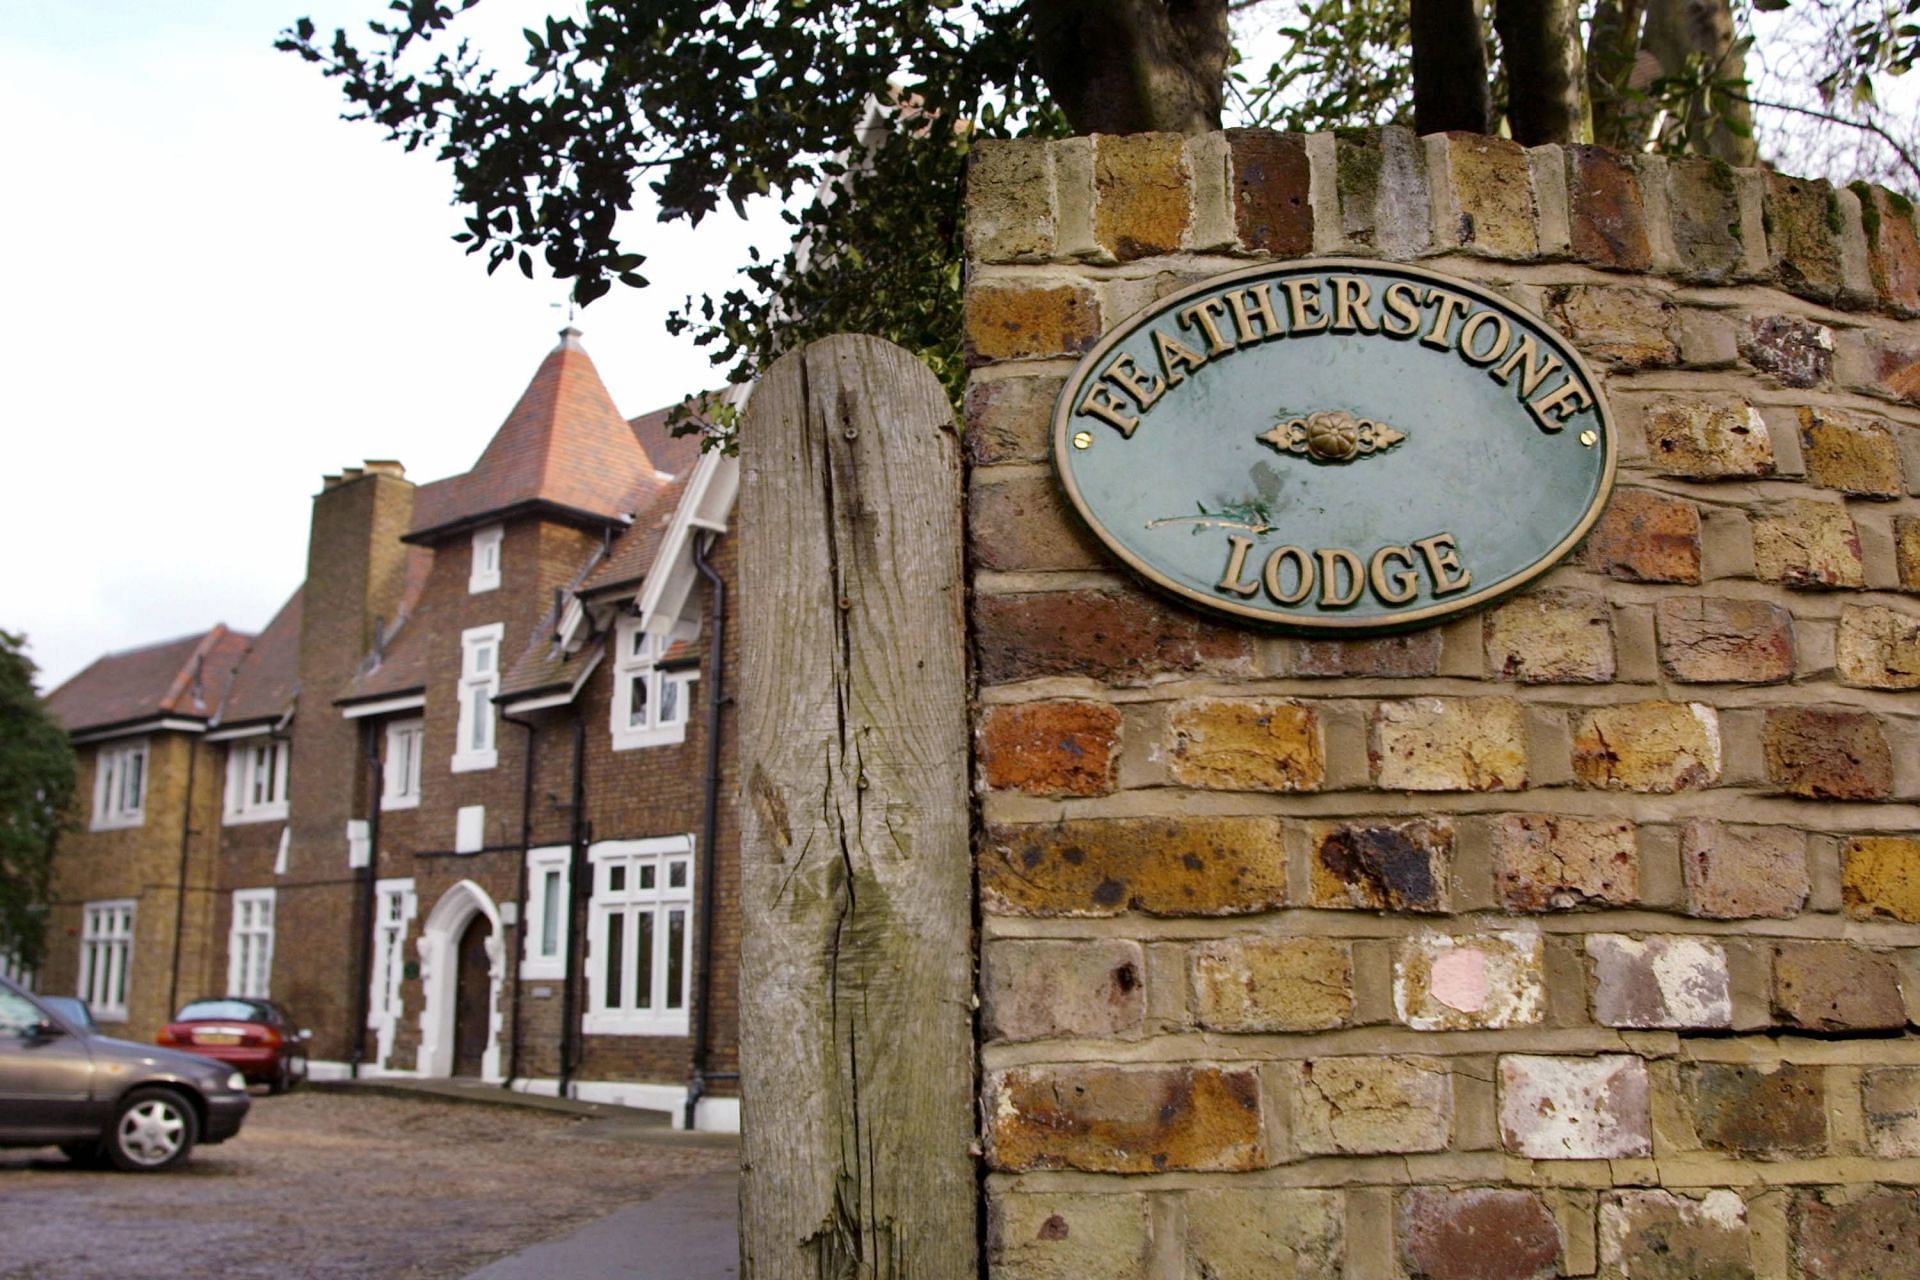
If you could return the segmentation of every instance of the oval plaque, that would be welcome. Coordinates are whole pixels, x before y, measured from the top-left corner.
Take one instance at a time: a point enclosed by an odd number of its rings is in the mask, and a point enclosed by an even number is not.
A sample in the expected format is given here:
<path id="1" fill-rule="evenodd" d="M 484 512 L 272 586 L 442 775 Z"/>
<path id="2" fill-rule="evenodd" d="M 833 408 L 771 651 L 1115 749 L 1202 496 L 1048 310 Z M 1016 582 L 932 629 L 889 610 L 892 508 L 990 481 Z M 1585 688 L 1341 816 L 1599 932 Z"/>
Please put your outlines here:
<path id="1" fill-rule="evenodd" d="M 1275 264 L 1219 276 L 1162 299 L 1115 328 L 1080 363 L 1056 402 L 1052 448 L 1064 490 L 1089 526 L 1121 560 L 1152 584 L 1213 611 L 1303 632 L 1387 631 L 1430 623 L 1485 604 L 1537 577 L 1573 548 L 1597 518 L 1611 490 L 1617 458 L 1613 424 L 1596 382 L 1576 352 L 1547 326 L 1486 289 L 1415 267 L 1363 260 L 1323 259 Z"/>

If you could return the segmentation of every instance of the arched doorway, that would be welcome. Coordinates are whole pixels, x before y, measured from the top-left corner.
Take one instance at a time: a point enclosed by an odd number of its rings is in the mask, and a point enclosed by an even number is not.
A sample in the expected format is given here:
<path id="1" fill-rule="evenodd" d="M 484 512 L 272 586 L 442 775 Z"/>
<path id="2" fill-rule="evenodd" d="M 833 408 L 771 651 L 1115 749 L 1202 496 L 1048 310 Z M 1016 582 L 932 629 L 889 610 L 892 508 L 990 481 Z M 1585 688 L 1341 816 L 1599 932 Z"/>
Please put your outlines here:
<path id="1" fill-rule="evenodd" d="M 433 1077 L 470 1074 L 491 1082 L 500 1079 L 500 997 L 504 974 L 505 953 L 498 910 L 487 891 L 465 879 L 443 893 L 425 921 L 418 944 L 424 993 L 418 1074 Z"/>

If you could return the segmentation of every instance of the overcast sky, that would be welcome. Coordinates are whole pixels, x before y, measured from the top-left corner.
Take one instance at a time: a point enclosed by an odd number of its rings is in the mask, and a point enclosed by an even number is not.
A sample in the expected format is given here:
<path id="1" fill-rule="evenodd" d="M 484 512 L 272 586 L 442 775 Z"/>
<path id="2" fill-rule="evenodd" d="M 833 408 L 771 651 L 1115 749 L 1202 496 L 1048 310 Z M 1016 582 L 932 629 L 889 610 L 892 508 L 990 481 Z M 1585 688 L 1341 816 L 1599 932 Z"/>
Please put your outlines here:
<path id="1" fill-rule="evenodd" d="M 0 628 L 26 632 L 48 690 L 103 652 L 225 624 L 260 629 L 303 577 L 309 501 L 323 474 L 369 457 L 399 458 L 417 481 L 466 470 L 480 452 L 565 324 L 564 286 L 505 270 L 491 278 L 448 237 L 462 228 L 445 168 L 384 141 L 374 126 L 340 121 L 340 94 L 311 67 L 270 47 L 279 28 L 306 13 L 327 29 L 379 13 L 384 0 L 6 0 L 0 30 L 0 118 L 5 118 L 10 196 L 0 203 L 0 239 L 7 251 L 0 319 L 4 485 L 0 499 Z M 718 380 L 702 352 L 663 331 L 664 314 L 687 294 L 727 285 L 754 235 L 770 251 L 785 243 L 771 208 L 748 227 L 724 213 L 695 230 L 659 228 L 637 212 L 652 289 L 617 289 L 579 317 L 585 343 L 624 414 L 637 415 Z M 489 0 L 474 16 L 508 51 L 531 15 L 551 11 L 538 0 Z"/>

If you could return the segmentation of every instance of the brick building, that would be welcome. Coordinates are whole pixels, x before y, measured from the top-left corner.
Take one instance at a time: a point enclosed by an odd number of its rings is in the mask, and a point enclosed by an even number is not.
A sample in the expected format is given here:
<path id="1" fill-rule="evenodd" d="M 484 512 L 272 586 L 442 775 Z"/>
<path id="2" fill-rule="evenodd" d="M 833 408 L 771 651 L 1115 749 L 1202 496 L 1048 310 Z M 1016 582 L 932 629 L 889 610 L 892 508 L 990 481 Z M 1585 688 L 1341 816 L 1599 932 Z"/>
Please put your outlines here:
<path id="1" fill-rule="evenodd" d="M 733 550 L 724 535 L 736 488 L 736 463 L 666 431 L 664 412 L 623 419 L 572 329 L 567 329 L 469 472 L 416 486 L 397 462 L 373 461 L 328 477 L 314 501 L 306 580 L 257 637 L 225 629 L 103 657 L 49 696 L 80 753 L 84 810 L 57 856 L 44 990 L 81 993 L 113 1031 L 146 1040 L 184 1000 L 212 993 L 271 995 L 312 1028 L 315 1071 L 455 1076 L 670 1111 L 678 1123 L 736 1127 L 737 832 L 733 812 L 732 715 L 721 678 L 735 652 L 724 621 Z"/>

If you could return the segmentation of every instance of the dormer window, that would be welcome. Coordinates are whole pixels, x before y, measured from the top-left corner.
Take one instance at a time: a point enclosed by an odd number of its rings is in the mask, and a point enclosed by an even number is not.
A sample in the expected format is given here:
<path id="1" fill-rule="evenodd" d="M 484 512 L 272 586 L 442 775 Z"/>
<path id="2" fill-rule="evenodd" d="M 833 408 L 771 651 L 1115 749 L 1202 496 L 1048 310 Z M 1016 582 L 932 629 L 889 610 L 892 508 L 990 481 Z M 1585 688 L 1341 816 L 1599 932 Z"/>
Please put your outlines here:
<path id="1" fill-rule="evenodd" d="M 224 821 L 229 825 L 251 822 L 284 819 L 288 813 L 290 742 L 265 736 L 233 742 L 229 748 Z"/>
<path id="2" fill-rule="evenodd" d="M 476 530 L 472 536 L 472 559 L 469 584 L 469 593 L 479 593 L 497 589 L 501 584 L 501 551 L 503 539 L 503 525 L 495 524 Z"/>
<path id="3" fill-rule="evenodd" d="M 638 618 L 624 622 L 616 629 L 614 689 L 611 708 L 613 748 L 618 750 L 683 742 L 686 731 L 694 672 L 663 669 L 662 663 L 671 645 L 667 639 L 643 632 Z"/>

